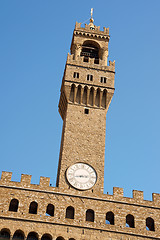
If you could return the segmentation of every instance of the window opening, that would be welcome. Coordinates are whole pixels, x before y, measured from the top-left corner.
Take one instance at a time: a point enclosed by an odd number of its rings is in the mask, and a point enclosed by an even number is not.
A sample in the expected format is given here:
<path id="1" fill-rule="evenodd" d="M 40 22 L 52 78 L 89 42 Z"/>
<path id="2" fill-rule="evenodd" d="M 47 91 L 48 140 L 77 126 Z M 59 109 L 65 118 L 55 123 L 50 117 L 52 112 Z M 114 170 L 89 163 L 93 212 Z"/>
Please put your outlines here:
<path id="1" fill-rule="evenodd" d="M 9 230 L 5 229 L 2 229 L 0 233 L 0 239 L 2 240 L 6 239 L 10 239 L 10 235 Z"/>
<path id="2" fill-rule="evenodd" d="M 126 216 L 126 227 L 134 228 L 134 216 L 130 214 Z"/>
<path id="3" fill-rule="evenodd" d="M 85 112 L 84 110 L 85 114 L 89 114 L 89 109 L 85 108 Z"/>
<path id="4" fill-rule="evenodd" d="M 107 82 L 107 78 L 105 77 L 101 77 L 100 82 L 102 83 L 106 83 Z"/>
<path id="5" fill-rule="evenodd" d="M 23 240 L 24 238 L 24 233 L 22 231 L 18 230 L 14 233 L 13 238 L 15 240 Z"/>
<path id="6" fill-rule="evenodd" d="M 113 212 L 109 211 L 111 212 L 107 212 L 106 217 L 106 224 L 114 225 L 114 216 Z"/>
<path id="7" fill-rule="evenodd" d="M 44 234 L 41 239 L 42 240 L 52 240 L 52 238 L 50 234 Z"/>
<path id="8" fill-rule="evenodd" d="M 74 219 L 74 208 L 70 206 L 68 208 L 67 206 L 66 213 L 66 218 L 73 219 Z"/>
<path id="9" fill-rule="evenodd" d="M 94 211 L 90 209 L 89 208 L 86 212 L 86 221 L 94 222 Z"/>
<path id="10" fill-rule="evenodd" d="M 155 231 L 154 222 L 155 221 L 151 218 L 149 216 L 146 220 L 146 230 L 151 231 Z"/>
<path id="11" fill-rule="evenodd" d="M 19 201 L 16 199 L 12 199 L 10 203 L 9 210 L 10 211 L 17 212 L 18 211 L 18 207 Z"/>
<path id="12" fill-rule="evenodd" d="M 88 74 L 87 77 L 88 82 L 89 81 L 93 81 L 93 75 Z"/>
<path id="13" fill-rule="evenodd" d="M 38 240 L 38 236 L 37 233 L 33 232 L 30 232 L 27 237 L 27 240 Z"/>
<path id="14" fill-rule="evenodd" d="M 75 78 L 79 78 L 79 73 L 78 72 L 74 72 L 73 78 L 74 77 Z"/>
<path id="15" fill-rule="evenodd" d="M 38 204 L 35 202 L 31 202 L 30 205 L 29 209 L 29 213 L 33 214 L 37 214 L 37 212 Z"/>
<path id="16" fill-rule="evenodd" d="M 46 216 L 54 216 L 54 206 L 52 204 L 48 204 L 46 211 Z"/>

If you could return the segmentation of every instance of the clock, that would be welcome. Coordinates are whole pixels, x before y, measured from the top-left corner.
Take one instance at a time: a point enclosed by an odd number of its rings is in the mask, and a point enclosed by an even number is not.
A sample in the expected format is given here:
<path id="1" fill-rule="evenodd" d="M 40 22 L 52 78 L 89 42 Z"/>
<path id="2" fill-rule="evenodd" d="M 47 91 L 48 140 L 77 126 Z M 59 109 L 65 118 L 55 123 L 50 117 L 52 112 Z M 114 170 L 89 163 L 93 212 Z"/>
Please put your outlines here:
<path id="1" fill-rule="evenodd" d="M 66 172 L 66 176 L 67 180 L 70 184 L 72 186 L 77 189 L 82 190 L 87 190 L 93 187 L 95 184 L 97 180 L 97 175 L 95 170 L 90 165 L 83 163 L 76 163 L 68 168 Z"/>

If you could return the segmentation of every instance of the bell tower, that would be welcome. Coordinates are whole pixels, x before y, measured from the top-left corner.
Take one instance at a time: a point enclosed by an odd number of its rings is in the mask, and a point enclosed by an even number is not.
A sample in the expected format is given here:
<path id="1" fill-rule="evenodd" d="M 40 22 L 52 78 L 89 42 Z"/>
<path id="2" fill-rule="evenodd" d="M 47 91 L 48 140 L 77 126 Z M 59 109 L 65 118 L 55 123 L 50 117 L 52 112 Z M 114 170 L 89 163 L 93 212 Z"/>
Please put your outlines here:
<path id="1" fill-rule="evenodd" d="M 71 54 L 68 55 L 62 81 L 60 101 L 59 102 L 59 112 L 63 120 L 63 127 L 57 177 L 57 185 L 60 191 L 66 192 L 70 189 L 74 192 L 81 191 L 81 195 L 84 192 L 88 194 L 103 194 L 104 176 L 105 135 L 106 129 L 106 114 L 110 104 L 114 91 L 115 62 L 109 61 L 109 65 L 107 65 L 109 34 L 109 28 L 104 28 L 101 32 L 100 27 L 95 26 L 93 22 L 92 13 L 91 15 L 90 24 L 85 24 L 85 28 L 81 27 L 81 23 L 76 22 L 71 45 Z"/>

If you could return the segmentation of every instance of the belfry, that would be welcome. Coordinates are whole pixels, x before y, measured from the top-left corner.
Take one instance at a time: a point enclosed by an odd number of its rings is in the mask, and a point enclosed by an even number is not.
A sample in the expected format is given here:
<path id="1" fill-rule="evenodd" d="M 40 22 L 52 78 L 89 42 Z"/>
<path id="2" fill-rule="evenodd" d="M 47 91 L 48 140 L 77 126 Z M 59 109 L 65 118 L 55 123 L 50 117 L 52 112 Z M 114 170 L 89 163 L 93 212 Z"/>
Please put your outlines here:
<path id="1" fill-rule="evenodd" d="M 105 194 L 103 189 L 104 183 L 104 159 L 105 147 L 106 115 L 114 93 L 115 62 L 108 61 L 109 28 L 104 28 L 101 32 L 100 27 L 95 26 L 91 10 L 91 16 L 90 23 L 82 27 L 82 23 L 76 23 L 71 44 L 71 50 L 67 57 L 61 88 L 61 93 L 59 103 L 59 112 L 63 120 L 63 125 L 56 187 L 50 186 L 50 179 L 46 177 L 40 177 L 40 184 L 31 184 L 31 175 L 22 174 L 20 182 L 15 182 L 11 180 L 12 172 L 2 172 L 0 183 L 0 240 L 96 240 L 100 239 L 107 240 L 141 240 L 160 239 L 160 194 L 153 193 L 151 202 L 144 200 L 142 191 L 133 190 L 133 198 L 128 198 L 123 196 L 123 188 L 113 187 L 113 195 Z"/>

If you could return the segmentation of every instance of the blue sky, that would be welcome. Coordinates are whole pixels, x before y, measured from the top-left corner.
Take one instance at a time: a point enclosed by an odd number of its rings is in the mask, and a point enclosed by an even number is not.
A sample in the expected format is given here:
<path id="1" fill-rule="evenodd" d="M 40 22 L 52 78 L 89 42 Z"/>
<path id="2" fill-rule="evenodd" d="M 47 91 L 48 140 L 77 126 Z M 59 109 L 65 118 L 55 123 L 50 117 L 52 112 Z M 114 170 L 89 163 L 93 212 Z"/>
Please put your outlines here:
<path id="1" fill-rule="evenodd" d="M 1 33 L 0 42 L 0 163 L 0 170 L 13 171 L 13 180 L 19 181 L 21 173 L 32 174 L 32 183 L 39 183 L 39 176 L 51 177 L 51 185 L 55 185 L 61 137 L 62 121 L 58 112 L 58 105 L 61 82 L 67 54 L 69 51 L 75 22 L 85 22 L 90 16 L 90 7 L 94 8 L 95 25 L 110 28 L 109 59 L 116 61 L 116 68 L 115 93 L 107 115 L 105 170 L 105 192 L 112 193 L 113 186 L 123 187 L 125 196 L 130 197 L 133 189 L 143 190 L 145 199 L 151 200 L 152 192 L 160 193 L 159 177 L 160 161 L 160 96 L 159 92 L 160 86 L 160 30 L 160 0 L 138 0 L 132 1 L 126 0 L 72 1 L 35 0 L 33 1 L 15 0 L 0 1 L 0 29 Z"/>

